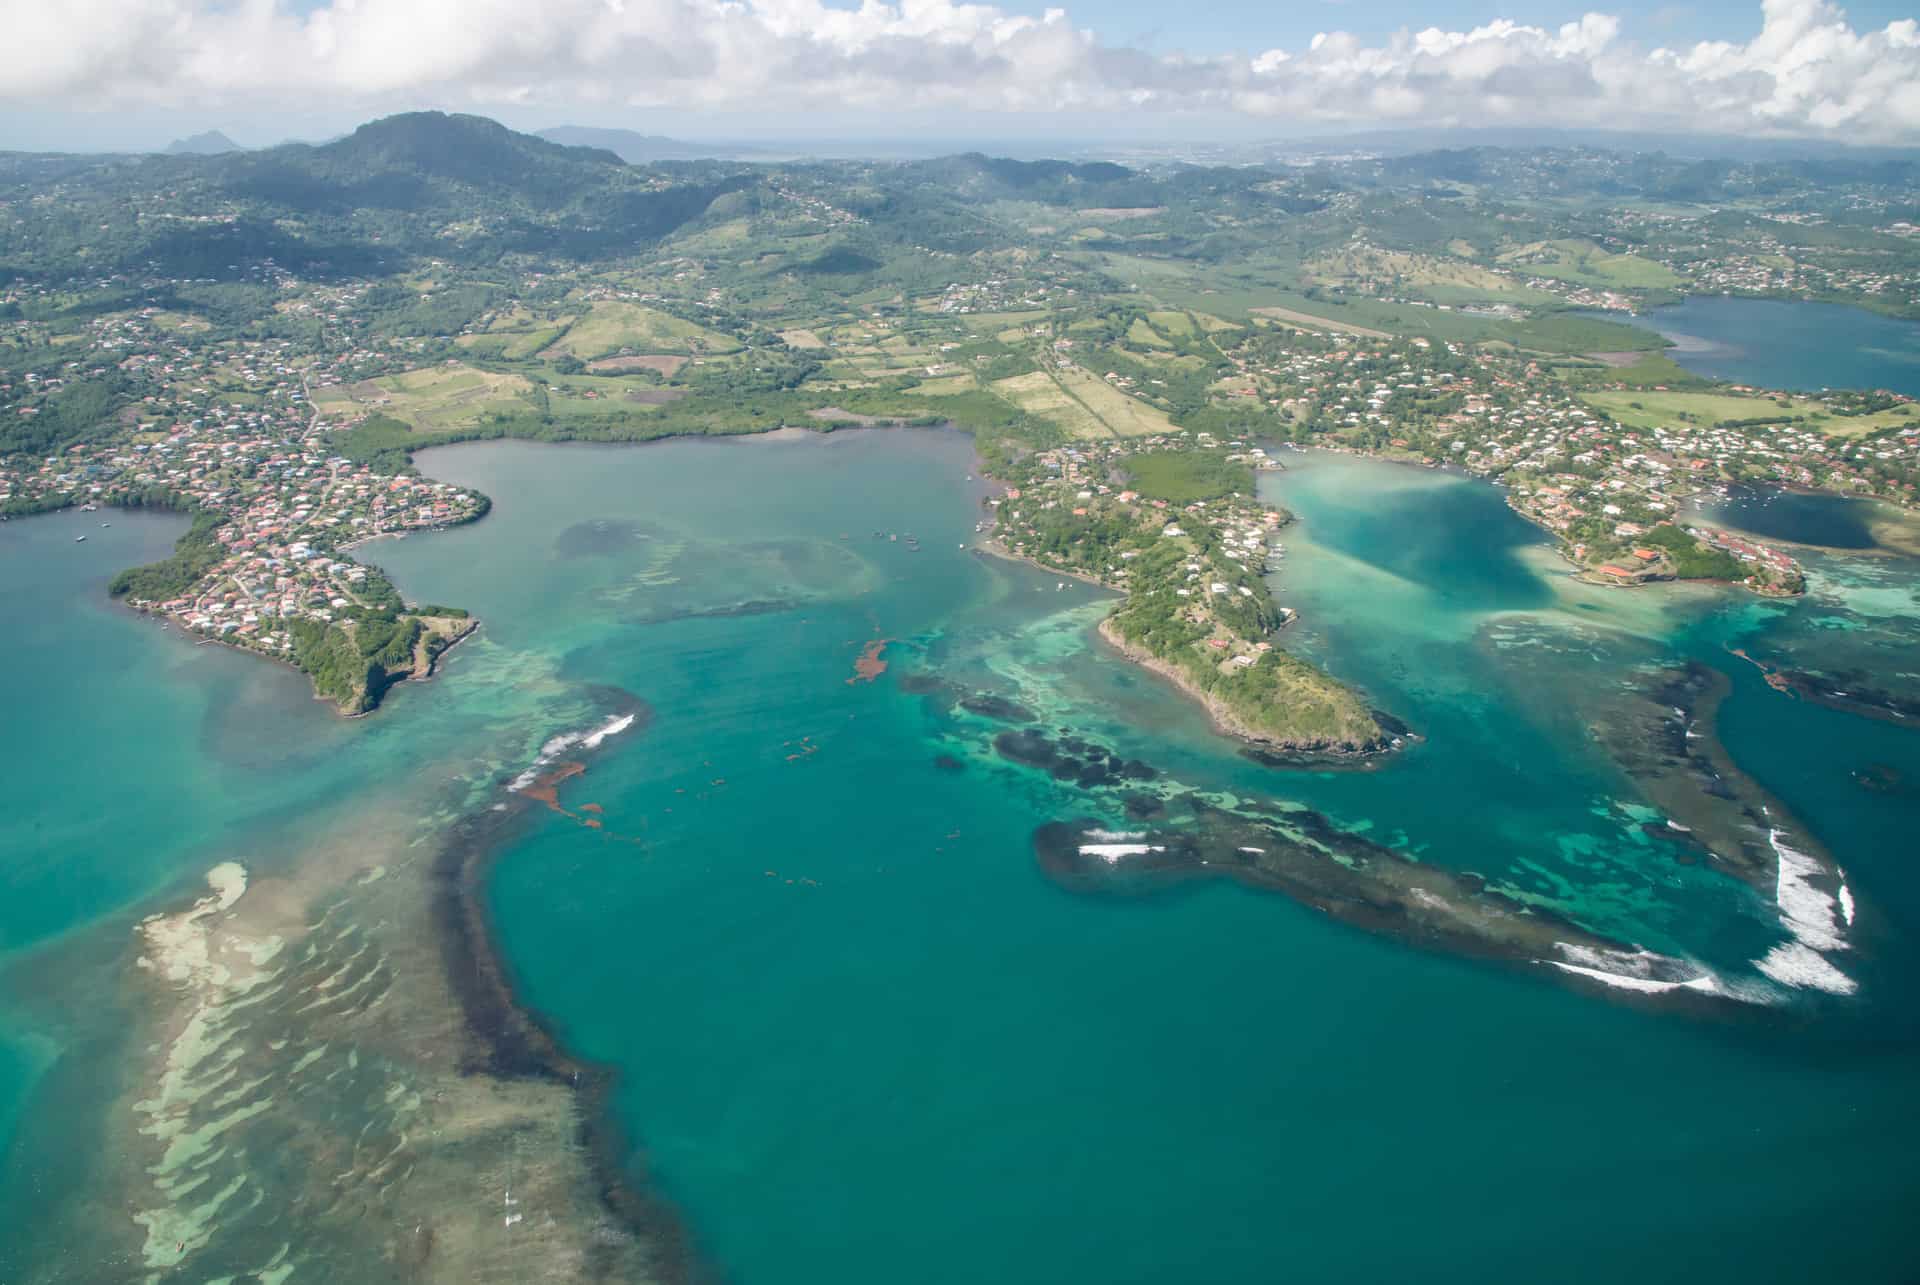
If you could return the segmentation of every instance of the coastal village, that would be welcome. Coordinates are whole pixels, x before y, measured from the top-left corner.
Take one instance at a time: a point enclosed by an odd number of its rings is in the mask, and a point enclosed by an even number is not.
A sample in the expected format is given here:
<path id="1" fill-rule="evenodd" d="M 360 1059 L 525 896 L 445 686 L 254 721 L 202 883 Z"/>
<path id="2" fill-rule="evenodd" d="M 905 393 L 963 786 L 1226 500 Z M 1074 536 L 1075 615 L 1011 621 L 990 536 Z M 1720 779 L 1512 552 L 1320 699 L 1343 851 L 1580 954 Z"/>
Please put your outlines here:
<path id="1" fill-rule="evenodd" d="M 1688 502 L 1741 482 L 1819 489 L 1913 505 L 1920 468 L 1920 412 L 1909 427 L 1864 438 L 1839 437 L 1808 427 L 1795 416 L 1702 424 L 1674 415 L 1644 429 L 1631 426 L 1598 410 L 1594 391 L 1575 392 L 1549 378 L 1537 362 L 1417 338 L 1410 341 L 1292 335 L 1278 350 L 1269 342 L 1231 355 L 1243 376 L 1238 395 L 1260 399 L 1287 417 L 1291 438 L 1463 469 L 1501 485 L 1514 509 L 1558 537 L 1567 556 L 1592 577 L 1621 584 L 1688 576 L 1690 544 L 1727 555 L 1741 566 L 1737 578 L 1762 593 L 1797 592 L 1801 576 L 1795 560 L 1777 548 L 1706 527 L 1684 517 Z M 1882 411 L 1915 409 L 1911 399 L 1887 394 L 1868 404 Z M 1599 383 L 1600 396 L 1657 396 L 1608 389 Z M 1771 402 L 1755 398 L 1755 409 L 1772 410 Z"/>
<path id="2" fill-rule="evenodd" d="M 229 343 L 208 354 L 150 325 L 152 316 L 118 319 L 95 328 L 96 341 L 124 351 L 119 368 L 154 385 L 105 441 L 78 443 L 51 457 L 0 459 L 0 515 L 75 506 L 101 515 L 101 528 L 110 528 L 113 507 L 159 507 L 202 515 L 195 548 L 157 566 L 170 574 L 126 576 L 117 587 L 136 608 L 156 613 L 185 631 L 305 666 L 296 621 L 350 636 L 368 616 L 389 622 L 405 613 L 384 577 L 346 555 L 367 540 L 466 522 L 486 511 L 484 496 L 412 474 L 384 476 L 327 449 L 325 425 L 308 404 L 309 375 L 280 344 Z M 60 380 L 27 376 L 25 405 L 14 403 L 13 414 L 35 413 L 59 392 Z M 372 352 L 359 355 L 368 365 L 382 359 Z M 229 387 L 212 386 L 225 371 Z"/>

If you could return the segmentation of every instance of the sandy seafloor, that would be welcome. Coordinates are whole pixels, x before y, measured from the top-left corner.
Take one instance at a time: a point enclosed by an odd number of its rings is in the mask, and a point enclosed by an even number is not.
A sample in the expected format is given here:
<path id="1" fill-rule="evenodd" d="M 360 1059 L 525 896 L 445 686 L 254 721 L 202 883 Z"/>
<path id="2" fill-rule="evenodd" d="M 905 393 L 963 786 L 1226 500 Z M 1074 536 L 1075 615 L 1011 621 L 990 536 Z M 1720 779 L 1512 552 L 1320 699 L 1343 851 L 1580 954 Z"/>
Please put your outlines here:
<path id="1" fill-rule="evenodd" d="M 301 676 L 166 632 L 103 602 L 112 570 L 163 553 L 177 523 L 68 514 L 0 527 L 0 578 L 25 624 L 4 642 L 10 805 L 0 823 L 5 1168 L 6 1280 L 1054 1280 L 1486 1278 L 1903 1281 L 1917 1268 L 1903 1226 L 1920 1181 L 1908 1096 L 1917 1071 L 1920 734 L 1778 692 L 1732 646 L 1779 666 L 1870 668 L 1894 688 L 1912 681 L 1915 562 L 1883 553 L 1809 552 L 1814 592 L 1788 605 L 1690 586 L 1622 593 L 1578 585 L 1490 487 L 1443 474 L 1316 454 L 1262 485 L 1299 515 L 1275 588 L 1303 617 L 1287 636 L 1424 738 L 1370 771 L 1304 772 L 1250 762 L 1178 697 L 1092 640 L 1105 595 L 973 552 L 980 491 L 964 437 L 905 431 L 637 447 L 461 446 L 422 457 L 424 470 L 489 492 L 494 513 L 475 527 L 368 548 L 410 596 L 466 604 L 486 623 L 433 682 L 398 690 L 378 717 L 346 723 L 308 699 Z M 1007 754 L 1011 730 L 1076 763 L 1058 774 Z M 1278 874 L 1233 864 L 1251 846 L 1290 863 Z M 543 744 L 634 717 L 595 746 Z"/>

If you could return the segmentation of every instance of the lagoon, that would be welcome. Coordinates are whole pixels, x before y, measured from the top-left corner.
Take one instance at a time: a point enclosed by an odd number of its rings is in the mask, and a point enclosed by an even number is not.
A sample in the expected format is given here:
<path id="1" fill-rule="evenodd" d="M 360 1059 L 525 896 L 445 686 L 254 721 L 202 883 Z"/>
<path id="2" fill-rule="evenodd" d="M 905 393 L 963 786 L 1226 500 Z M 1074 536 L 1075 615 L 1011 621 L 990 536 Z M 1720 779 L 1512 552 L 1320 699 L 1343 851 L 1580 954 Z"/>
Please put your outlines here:
<path id="1" fill-rule="evenodd" d="M 112 961 L 137 909 L 172 903 L 220 858 L 324 869 L 314 837 L 346 826 L 359 860 L 387 860 L 463 812 L 485 811 L 546 735 L 581 724 L 607 690 L 644 700 L 652 715 L 503 840 L 481 891 L 513 985 L 573 1051 L 609 1069 L 623 1175 L 680 1211 L 699 1259 L 738 1281 L 1485 1279 L 1903 1280 L 1912 1266 L 1905 1217 L 1920 1189 L 1909 1097 L 1920 1068 L 1920 875 L 1905 858 L 1920 752 L 1910 731 L 1783 699 L 1724 649 L 1793 628 L 1800 608 L 1701 590 L 1631 594 L 1577 585 L 1492 488 L 1462 477 L 1341 456 L 1293 454 L 1263 492 L 1300 514 L 1275 591 L 1303 616 L 1287 637 L 1427 738 L 1372 772 L 1277 771 L 1239 756 L 1190 705 L 1091 637 L 1108 596 L 968 549 L 980 510 L 965 438 L 920 430 L 628 447 L 473 444 L 424 454 L 425 472 L 486 490 L 496 507 L 482 524 L 366 549 L 410 596 L 466 602 L 486 624 L 433 681 L 353 725 L 286 691 L 303 680 L 247 657 L 162 639 L 40 562 L 71 543 L 56 517 L 0 533 L 49 533 L 31 558 L 0 555 L 0 588 L 44 580 L 51 640 L 89 626 L 113 656 L 53 669 L 20 638 L 8 659 L 42 665 L 44 716 L 101 781 L 152 759 L 182 820 L 161 846 L 128 814 L 89 843 L 41 843 L 9 813 L 0 829 L 23 884 L 8 986 L 95 1007 L 134 999 L 109 965 L 72 976 L 50 934 Z M 1058 780 L 995 753 L 1001 723 L 955 706 L 960 689 L 1019 701 L 1041 720 L 1153 765 L 1162 797 L 1318 811 L 1340 826 L 1715 969 L 1763 998 L 1701 1015 L 1343 925 L 1286 897 L 1223 881 L 1068 890 L 1036 865 L 1034 831 L 1064 817 L 1131 826 L 1119 791 Z M 1842 961 L 1861 989 L 1848 1000 L 1782 989 L 1750 964 L 1782 935 L 1768 898 L 1646 831 L 1653 811 L 1593 740 L 1648 672 L 1691 660 L 1726 676 L 1729 750 L 1842 861 L 1862 903 L 1862 937 Z M 61 1096 L 42 1075 L 37 1098 L 53 1128 L 17 1131 L 5 1197 L 24 1208 L 61 1140 L 91 1125 L 116 1140 L 132 1123 L 112 1091 Z M 347 1270 L 305 1225 L 224 1219 L 191 1265 L 209 1276 L 260 1264 L 289 1236 L 291 1260 Z M 12 1019 L 25 1077 L 57 1055 L 61 1031 L 41 1008 Z M 148 871 L 92 894 L 88 852 L 142 851 Z M 499 1201 L 494 1178 L 536 1156 L 479 1155 L 465 1199 Z M 89 1246 L 56 1220 L 27 1230 L 57 1262 L 82 1263 Z M 254 1165 L 270 1211 L 302 1178 Z M 372 1091 L 340 1098 L 334 1129 L 375 1110 Z M 34 826 L 82 807 L 76 794 L 26 814 Z M 22 737 L 9 773 L 49 776 Z M 887 670 L 864 682 L 854 662 L 877 642 Z M 110 665 L 150 667 L 102 688 Z"/>

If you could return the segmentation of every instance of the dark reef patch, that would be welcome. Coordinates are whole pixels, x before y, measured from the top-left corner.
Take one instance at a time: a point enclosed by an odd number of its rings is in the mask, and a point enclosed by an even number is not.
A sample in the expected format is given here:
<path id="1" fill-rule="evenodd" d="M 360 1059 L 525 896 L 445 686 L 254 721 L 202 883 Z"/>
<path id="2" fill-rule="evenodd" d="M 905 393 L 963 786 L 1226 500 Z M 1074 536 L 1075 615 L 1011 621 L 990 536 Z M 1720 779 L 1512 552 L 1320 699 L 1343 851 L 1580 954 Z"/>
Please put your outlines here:
<path id="1" fill-rule="evenodd" d="M 1050 770 L 1059 757 L 1052 741 L 1043 731 L 1021 729 L 1004 731 L 995 736 L 993 743 L 995 749 L 1002 757 L 1027 766 Z"/>
<path id="2" fill-rule="evenodd" d="M 963 761 L 953 756 L 945 754 L 939 754 L 933 760 L 933 766 L 942 772 L 957 773 L 965 770 L 965 765 Z"/>
<path id="3" fill-rule="evenodd" d="M 496 945 L 484 898 L 484 874 L 493 857 L 525 831 L 541 802 L 504 791 L 504 807 L 467 813 L 448 828 L 433 862 L 432 912 L 449 987 L 457 1001 L 473 1052 L 463 1067 L 466 1073 L 508 1079 L 537 1079 L 568 1086 L 580 1097 L 580 1142 L 605 1207 L 649 1247 L 651 1277 L 675 1285 L 712 1279 L 699 1261 L 684 1221 L 669 1203 L 629 1178 L 638 1149 L 622 1134 L 608 1106 L 614 1078 L 609 1069 L 572 1056 L 542 1019 L 518 1003 Z M 649 705 L 617 687 L 593 686 L 586 692 L 603 719 L 634 715 L 635 722 L 622 737 L 640 735 L 652 719 Z M 617 737 L 602 747 L 573 754 L 583 765 L 622 741 Z M 588 1279 L 612 1279 L 607 1270 Z"/>
<path id="4" fill-rule="evenodd" d="M 1013 700 L 988 693 L 980 693 L 961 699 L 958 703 L 960 708 L 985 718 L 1008 723 L 1031 723 L 1037 721 L 1037 716 L 1033 711 Z"/>
<path id="5" fill-rule="evenodd" d="M 1855 668 L 1820 674 L 1803 670 L 1776 669 L 1769 674 L 1768 681 L 1776 689 L 1842 712 L 1920 729 L 1920 700 L 1887 690 L 1879 685 L 1875 675 Z"/>
<path id="6" fill-rule="evenodd" d="M 688 609 L 667 613 L 655 618 L 656 621 L 742 617 L 783 613 L 796 610 L 802 605 L 797 599 L 750 599 L 730 604 Z"/>
<path id="7" fill-rule="evenodd" d="M 1637 950 L 1635 944 L 1609 940 L 1548 909 L 1521 904 L 1488 887 L 1484 877 L 1416 862 L 1307 809 L 1228 810 L 1189 795 L 1180 803 L 1190 815 L 1137 831 L 1114 833 L 1089 820 L 1053 821 L 1035 829 L 1035 858 L 1046 877 L 1068 890 L 1090 895 L 1133 897 L 1148 895 L 1200 878 L 1224 877 L 1287 896 L 1355 927 L 1431 950 L 1550 971 L 1556 980 L 1605 992 L 1612 999 L 1722 1010 L 1728 1002 L 1720 996 L 1687 989 L 1652 992 L 1625 991 L 1551 965 L 1575 958 L 1601 962 L 1604 971 L 1662 983 L 1685 983 L 1701 975 L 1697 965 Z"/>
<path id="8" fill-rule="evenodd" d="M 1899 770 L 1891 765 L 1882 763 L 1872 763 L 1855 770 L 1851 777 L 1862 789 L 1872 793 L 1894 797 L 1909 797 L 1920 793 L 1913 783 L 1907 781 Z"/>
<path id="9" fill-rule="evenodd" d="M 1083 789 L 1155 780 L 1160 775 L 1156 768 L 1138 759 L 1124 759 L 1107 747 L 1065 731 L 1057 739 L 1038 729 L 1020 728 L 1000 732 L 994 739 L 994 748 L 1004 759 L 1046 771 L 1057 780 L 1071 782 Z"/>
<path id="10" fill-rule="evenodd" d="M 641 543 L 656 537 L 657 531 L 643 523 L 622 519 L 592 519 L 574 524 L 562 530 L 553 542 L 556 553 L 565 558 L 610 556 L 633 548 Z"/>

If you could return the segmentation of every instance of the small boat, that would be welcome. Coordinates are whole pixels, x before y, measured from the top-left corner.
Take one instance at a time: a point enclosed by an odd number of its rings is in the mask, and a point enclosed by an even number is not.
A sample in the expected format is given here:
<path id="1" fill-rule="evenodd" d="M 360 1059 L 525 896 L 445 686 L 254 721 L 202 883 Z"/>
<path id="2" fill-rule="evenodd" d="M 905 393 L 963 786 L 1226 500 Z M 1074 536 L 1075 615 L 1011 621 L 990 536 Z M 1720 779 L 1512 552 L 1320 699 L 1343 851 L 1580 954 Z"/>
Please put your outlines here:
<path id="1" fill-rule="evenodd" d="M 891 533 L 887 536 L 890 542 L 898 542 L 899 536 Z"/>
<path id="2" fill-rule="evenodd" d="M 75 537 L 75 542 L 82 542 L 86 541 L 87 537 L 85 534 Z"/>
<path id="3" fill-rule="evenodd" d="M 103 529 L 111 527 L 111 523 L 104 523 L 100 524 Z"/>

